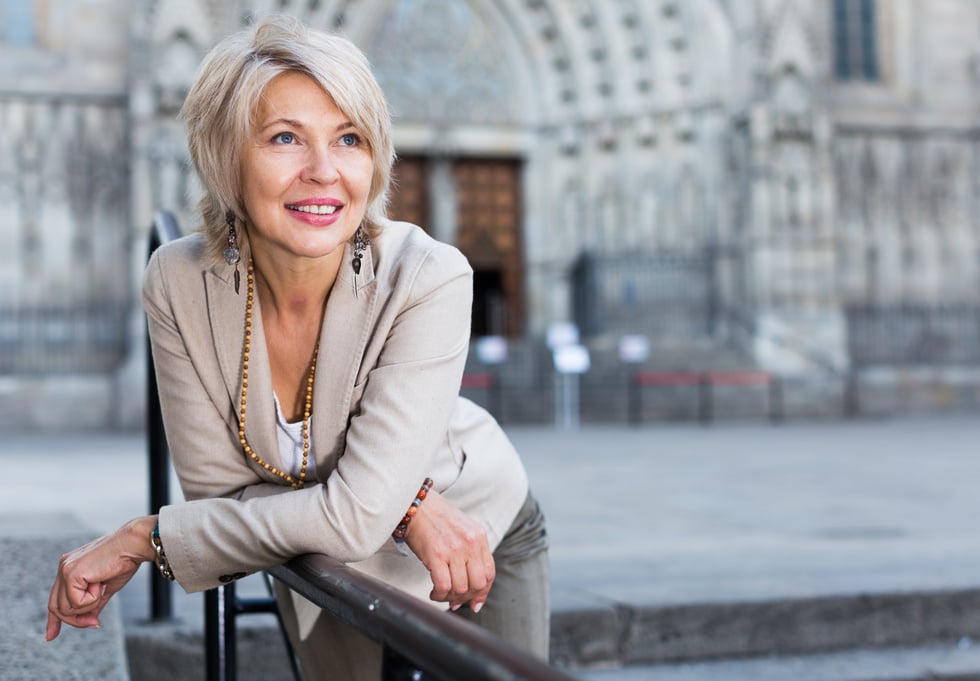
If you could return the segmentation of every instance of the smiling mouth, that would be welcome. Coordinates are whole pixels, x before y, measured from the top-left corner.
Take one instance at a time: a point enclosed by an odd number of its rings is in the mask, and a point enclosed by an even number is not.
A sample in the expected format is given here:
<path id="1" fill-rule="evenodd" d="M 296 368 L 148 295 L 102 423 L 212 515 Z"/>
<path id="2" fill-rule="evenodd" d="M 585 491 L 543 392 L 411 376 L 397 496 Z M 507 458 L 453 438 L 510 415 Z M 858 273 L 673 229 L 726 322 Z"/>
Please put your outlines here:
<path id="1" fill-rule="evenodd" d="M 339 208 L 339 206 L 333 205 L 305 205 L 301 206 L 291 205 L 286 205 L 287 209 L 310 214 L 321 215 L 330 215 L 336 212 Z"/>

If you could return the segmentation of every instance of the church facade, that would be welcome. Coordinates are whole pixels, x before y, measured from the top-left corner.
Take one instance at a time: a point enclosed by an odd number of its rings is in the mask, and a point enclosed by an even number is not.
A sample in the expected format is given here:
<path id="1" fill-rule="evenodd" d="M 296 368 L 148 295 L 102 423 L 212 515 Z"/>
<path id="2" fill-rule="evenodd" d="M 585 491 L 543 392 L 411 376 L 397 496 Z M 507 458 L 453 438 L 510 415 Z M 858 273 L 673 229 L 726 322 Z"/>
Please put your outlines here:
<path id="1" fill-rule="evenodd" d="M 980 5 L 970 0 L 395 0 L 99 0 L 36 0 L 0 6 L 0 279 L 0 425 L 132 425 L 140 422 L 144 350 L 138 284 L 153 212 L 171 209 L 186 230 L 194 227 L 198 188 L 175 115 L 203 54 L 219 38 L 269 12 L 290 13 L 317 27 L 344 32 L 367 53 L 393 108 L 398 157 L 391 211 L 461 249 L 475 269 L 474 335 L 504 335 L 516 350 L 538 344 L 554 322 L 575 322 L 600 371 L 613 365 L 618 338 L 639 333 L 652 341 L 651 367 L 693 362 L 683 349 L 701 346 L 701 362 L 720 356 L 794 381 L 824 386 L 799 413 L 834 410 L 816 403 L 860 396 L 866 411 L 900 408 L 899 393 L 926 407 L 976 406 L 980 361 Z"/>

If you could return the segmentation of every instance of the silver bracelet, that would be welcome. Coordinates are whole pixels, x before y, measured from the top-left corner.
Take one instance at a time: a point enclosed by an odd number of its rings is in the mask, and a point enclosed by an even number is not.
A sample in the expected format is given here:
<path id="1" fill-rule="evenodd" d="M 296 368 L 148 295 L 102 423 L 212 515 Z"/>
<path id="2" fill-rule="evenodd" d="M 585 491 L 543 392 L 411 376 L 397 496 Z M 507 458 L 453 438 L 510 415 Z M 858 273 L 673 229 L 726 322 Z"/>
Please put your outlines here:
<path id="1" fill-rule="evenodd" d="M 162 544 L 159 533 L 159 523 L 157 523 L 150 535 L 150 542 L 156 555 L 155 563 L 158 570 L 163 577 L 170 581 L 174 581 L 175 577 L 169 563 Z"/>

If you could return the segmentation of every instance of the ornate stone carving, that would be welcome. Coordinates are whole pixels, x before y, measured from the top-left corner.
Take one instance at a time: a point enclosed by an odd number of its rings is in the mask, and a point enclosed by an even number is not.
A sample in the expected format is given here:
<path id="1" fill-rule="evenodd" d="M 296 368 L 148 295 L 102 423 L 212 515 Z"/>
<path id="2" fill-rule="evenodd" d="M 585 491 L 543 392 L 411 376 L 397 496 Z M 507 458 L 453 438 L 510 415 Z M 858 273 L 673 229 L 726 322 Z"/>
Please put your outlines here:
<path id="1" fill-rule="evenodd" d="M 383 16 L 367 48 L 379 80 L 389 99 L 396 120 L 453 121 L 483 123 L 509 123 L 519 119 L 518 108 L 513 100 L 508 55 L 500 53 L 499 44 L 485 27 L 479 15 L 466 3 L 453 0 L 401 0 Z"/>

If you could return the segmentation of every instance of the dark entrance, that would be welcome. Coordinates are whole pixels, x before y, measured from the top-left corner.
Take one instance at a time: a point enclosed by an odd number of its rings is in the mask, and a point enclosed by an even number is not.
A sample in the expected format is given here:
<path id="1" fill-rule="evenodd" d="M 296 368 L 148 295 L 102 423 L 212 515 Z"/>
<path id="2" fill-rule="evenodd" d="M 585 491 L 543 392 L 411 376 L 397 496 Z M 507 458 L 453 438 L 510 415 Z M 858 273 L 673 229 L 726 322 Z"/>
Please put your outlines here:
<path id="1" fill-rule="evenodd" d="M 490 335 L 504 335 L 505 321 L 505 305 L 500 270 L 474 270 L 474 294 L 472 320 L 472 335 L 476 337 Z"/>

